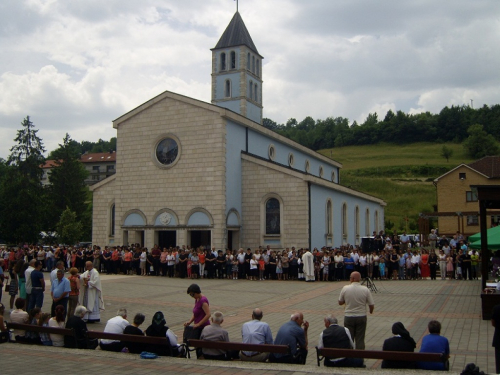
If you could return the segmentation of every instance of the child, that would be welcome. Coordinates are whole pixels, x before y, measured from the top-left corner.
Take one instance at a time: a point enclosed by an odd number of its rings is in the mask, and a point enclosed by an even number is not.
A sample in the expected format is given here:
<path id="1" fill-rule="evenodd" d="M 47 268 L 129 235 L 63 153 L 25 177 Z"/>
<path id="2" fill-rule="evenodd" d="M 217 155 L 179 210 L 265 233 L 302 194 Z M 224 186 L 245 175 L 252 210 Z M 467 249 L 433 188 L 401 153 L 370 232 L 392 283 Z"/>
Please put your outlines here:
<path id="1" fill-rule="evenodd" d="M 258 265 L 259 265 L 258 261 L 256 260 L 256 256 L 254 255 L 253 254 L 252 258 L 249 263 L 250 263 L 250 273 L 249 280 L 257 280 Z"/>
<path id="2" fill-rule="evenodd" d="M 37 307 L 35 307 L 29 312 L 28 323 L 32 325 L 39 325 L 39 322 L 41 314 L 41 309 Z M 39 344 L 40 342 L 40 337 L 38 333 L 36 332 L 26 331 L 25 336 L 26 339 L 31 343 Z"/>
<path id="3" fill-rule="evenodd" d="M 237 280 L 238 278 L 238 261 L 236 256 L 233 256 L 232 265 L 232 278 L 233 280 Z"/>
<path id="4" fill-rule="evenodd" d="M 382 257 L 381 257 L 379 262 L 380 278 L 382 279 L 386 279 L 385 276 L 385 268 L 386 270 L 385 259 Z"/>
<path id="5" fill-rule="evenodd" d="M 280 280 L 282 279 L 283 268 L 282 270 L 282 256 L 279 254 L 278 253 L 276 260 L 276 273 L 279 281 Z"/>
<path id="6" fill-rule="evenodd" d="M 41 326 L 48 327 L 49 325 L 49 321 L 51 318 L 51 314 L 49 313 L 42 313 L 39 321 L 39 325 Z M 52 342 L 48 333 L 40 333 L 40 338 L 43 345 L 48 346 L 52 346 Z"/>
<path id="7" fill-rule="evenodd" d="M 141 276 L 146 276 L 146 270 L 147 254 L 145 249 L 143 247 L 140 257 L 140 264 Z"/>
<path id="8" fill-rule="evenodd" d="M 187 268 L 188 278 L 192 278 L 192 265 L 194 263 L 190 260 L 192 259 L 188 259 L 187 264 Z"/>
<path id="9" fill-rule="evenodd" d="M 260 256 L 258 260 L 259 266 L 259 278 L 260 280 L 264 280 L 264 279 L 265 261 L 263 257 Z"/>
<path id="10" fill-rule="evenodd" d="M 447 276 L 451 279 L 450 280 L 454 278 L 453 275 L 453 258 L 452 256 L 448 256 L 447 259 L 447 264 L 446 268 L 447 272 Z"/>

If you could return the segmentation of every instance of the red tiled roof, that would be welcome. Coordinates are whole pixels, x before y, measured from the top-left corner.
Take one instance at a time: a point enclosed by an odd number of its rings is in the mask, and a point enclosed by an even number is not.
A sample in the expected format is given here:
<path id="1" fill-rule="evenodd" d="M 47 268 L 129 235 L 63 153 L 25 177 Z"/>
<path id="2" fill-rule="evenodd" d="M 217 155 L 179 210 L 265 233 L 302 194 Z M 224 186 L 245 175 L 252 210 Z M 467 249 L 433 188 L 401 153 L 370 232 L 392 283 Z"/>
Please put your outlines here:
<path id="1" fill-rule="evenodd" d="M 487 156 L 472 163 L 468 164 L 468 166 L 477 171 L 491 178 L 500 178 L 500 156 Z"/>
<path id="2" fill-rule="evenodd" d="M 115 162 L 116 160 L 116 153 L 114 150 L 113 152 L 101 153 L 96 153 L 86 154 L 82 155 L 80 159 L 82 163 L 86 163 L 105 162 Z"/>
<path id="3" fill-rule="evenodd" d="M 55 167 L 56 166 L 56 162 L 58 161 L 54 160 L 46 160 L 44 164 L 42 165 L 42 169 L 46 169 Z"/>

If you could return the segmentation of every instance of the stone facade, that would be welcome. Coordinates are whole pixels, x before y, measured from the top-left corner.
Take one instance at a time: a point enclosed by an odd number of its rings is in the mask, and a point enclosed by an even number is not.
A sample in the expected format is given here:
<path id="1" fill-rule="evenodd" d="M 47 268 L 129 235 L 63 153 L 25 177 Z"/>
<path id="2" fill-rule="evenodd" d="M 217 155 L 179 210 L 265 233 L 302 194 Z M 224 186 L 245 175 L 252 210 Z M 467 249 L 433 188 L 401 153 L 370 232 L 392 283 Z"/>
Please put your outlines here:
<path id="1" fill-rule="evenodd" d="M 243 160 L 242 171 L 242 184 L 244 188 L 242 198 L 242 216 L 250 220 L 245 220 L 242 237 L 245 243 L 260 244 L 266 243 L 266 240 L 272 240 L 273 236 L 265 236 L 265 202 L 267 197 L 277 197 L 282 204 L 282 216 L 281 225 L 282 233 L 279 237 L 275 237 L 274 247 L 308 247 L 309 232 L 308 223 L 308 214 L 309 210 L 307 198 L 307 183 L 297 175 L 282 172 L 271 164 L 256 160 L 247 159 Z"/>

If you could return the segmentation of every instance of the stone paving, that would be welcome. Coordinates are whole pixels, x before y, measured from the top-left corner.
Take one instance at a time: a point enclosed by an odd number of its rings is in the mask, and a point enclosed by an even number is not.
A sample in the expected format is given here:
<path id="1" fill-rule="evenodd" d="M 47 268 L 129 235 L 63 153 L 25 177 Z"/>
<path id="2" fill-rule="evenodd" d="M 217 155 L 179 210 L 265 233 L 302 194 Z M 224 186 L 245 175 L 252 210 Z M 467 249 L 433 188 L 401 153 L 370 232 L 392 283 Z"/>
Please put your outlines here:
<path id="1" fill-rule="evenodd" d="M 89 325 L 91 330 L 103 330 L 106 320 L 114 316 L 118 308 L 125 307 L 129 313 L 129 321 L 139 311 L 146 315 L 145 329 L 156 311 L 164 311 L 168 325 L 178 336 L 182 338 L 183 323 L 190 318 L 194 301 L 185 291 L 192 281 L 198 283 L 210 302 L 211 311 L 221 310 L 225 316 L 223 327 L 228 330 L 230 339 L 234 341 L 241 341 L 241 323 L 250 320 L 252 308 L 259 307 L 264 311 L 264 321 L 268 322 L 274 335 L 294 311 L 301 311 L 309 322 L 309 355 L 305 366 L 233 362 L 199 361 L 195 359 L 160 358 L 148 361 L 139 359 L 137 355 L 96 351 L 81 351 L 10 344 L 0 344 L 0 374 L 18 374 L 30 372 L 29 366 L 20 366 L 19 359 L 29 352 L 28 363 L 54 374 L 66 374 L 70 371 L 80 370 L 97 371 L 109 374 L 152 374 L 166 371 L 173 373 L 232 374 L 236 373 L 279 374 L 332 373 L 332 369 L 317 366 L 314 347 L 324 326 L 323 317 L 329 313 L 335 314 L 342 325 L 344 308 L 336 303 L 340 290 L 347 282 L 321 282 L 309 283 L 294 281 L 202 280 L 174 279 L 158 277 L 102 275 L 106 311 L 101 314 L 101 323 Z M 419 347 L 430 319 L 438 319 L 442 324 L 442 334 L 450 340 L 450 373 L 460 373 L 467 363 L 473 362 L 487 373 L 495 373 L 494 351 L 491 345 L 493 330 L 490 322 L 481 320 L 480 281 L 432 280 L 413 281 L 376 281 L 378 293 L 374 293 L 375 313 L 369 316 L 366 337 L 366 349 L 381 350 L 384 339 L 390 337 L 392 324 L 400 320 L 410 332 Z M 363 374 L 375 371 L 380 374 L 393 373 L 413 373 L 407 370 L 381 370 L 379 360 L 366 360 L 367 369 L 336 369 L 335 374 Z M 50 294 L 46 293 L 45 311 L 49 309 Z M 8 304 L 8 297 L 4 293 L 3 302 Z"/>

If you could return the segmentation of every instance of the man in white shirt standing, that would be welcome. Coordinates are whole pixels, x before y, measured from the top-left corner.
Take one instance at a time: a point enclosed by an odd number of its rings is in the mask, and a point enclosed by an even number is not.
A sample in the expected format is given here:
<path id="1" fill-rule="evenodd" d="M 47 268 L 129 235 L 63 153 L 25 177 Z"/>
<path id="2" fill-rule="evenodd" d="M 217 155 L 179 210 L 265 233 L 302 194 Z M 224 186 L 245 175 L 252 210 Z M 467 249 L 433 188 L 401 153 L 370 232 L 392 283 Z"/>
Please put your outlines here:
<path id="1" fill-rule="evenodd" d="M 268 324 L 261 321 L 263 314 L 262 309 L 257 308 L 252 311 L 252 320 L 243 324 L 242 329 L 242 342 L 250 344 L 273 344 L 273 340 L 271 330 Z M 269 358 L 269 353 L 247 352 L 241 350 L 240 357 L 242 361 L 260 362 L 264 362 Z"/>
<path id="2" fill-rule="evenodd" d="M 131 324 L 127 320 L 127 310 L 124 308 L 122 308 L 117 311 L 117 316 L 108 320 L 105 327 L 104 332 L 107 333 L 123 334 L 124 329 Z M 101 339 L 100 344 L 101 349 L 107 351 L 120 352 L 126 345 L 126 343 L 121 341 L 105 339 Z"/>
<path id="3" fill-rule="evenodd" d="M 370 314 L 372 314 L 374 310 L 374 302 L 371 293 L 368 288 L 360 284 L 361 277 L 360 273 L 355 271 L 350 274 L 350 285 L 347 285 L 342 288 L 338 301 L 339 305 L 345 305 L 344 326 L 349 329 L 351 335 L 354 339 L 355 343 L 357 349 L 365 349 L 365 343 L 364 341 L 367 322 L 366 305 L 369 307 Z"/>

